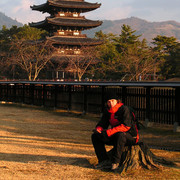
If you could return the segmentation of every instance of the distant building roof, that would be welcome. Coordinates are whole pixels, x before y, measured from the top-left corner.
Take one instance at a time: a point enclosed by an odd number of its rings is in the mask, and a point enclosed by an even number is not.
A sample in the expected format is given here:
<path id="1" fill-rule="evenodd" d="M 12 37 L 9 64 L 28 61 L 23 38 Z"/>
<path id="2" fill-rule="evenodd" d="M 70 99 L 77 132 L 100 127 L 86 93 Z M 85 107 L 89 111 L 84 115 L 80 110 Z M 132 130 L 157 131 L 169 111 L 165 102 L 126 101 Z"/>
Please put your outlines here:
<path id="1" fill-rule="evenodd" d="M 40 5 L 35 5 L 31 6 L 32 10 L 34 10 L 51 13 L 55 10 L 54 7 L 56 7 L 60 9 L 69 9 L 76 10 L 74 9 L 78 10 L 77 9 L 82 12 L 86 12 L 97 9 L 98 8 L 102 5 L 98 3 L 92 3 L 86 2 L 83 0 L 82 1 L 78 0 L 49 0 L 45 3 Z"/>

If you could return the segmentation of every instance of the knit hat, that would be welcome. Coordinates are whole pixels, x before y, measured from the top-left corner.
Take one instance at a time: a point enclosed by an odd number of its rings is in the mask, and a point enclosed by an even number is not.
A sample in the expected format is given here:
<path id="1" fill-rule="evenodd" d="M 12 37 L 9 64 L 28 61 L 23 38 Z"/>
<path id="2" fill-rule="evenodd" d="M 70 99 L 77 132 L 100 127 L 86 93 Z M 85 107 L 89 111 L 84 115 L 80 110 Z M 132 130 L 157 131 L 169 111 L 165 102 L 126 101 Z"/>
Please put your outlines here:
<path id="1" fill-rule="evenodd" d="M 118 98 L 115 92 L 107 92 L 105 95 L 105 101 L 107 101 L 111 99 L 117 99 Z"/>

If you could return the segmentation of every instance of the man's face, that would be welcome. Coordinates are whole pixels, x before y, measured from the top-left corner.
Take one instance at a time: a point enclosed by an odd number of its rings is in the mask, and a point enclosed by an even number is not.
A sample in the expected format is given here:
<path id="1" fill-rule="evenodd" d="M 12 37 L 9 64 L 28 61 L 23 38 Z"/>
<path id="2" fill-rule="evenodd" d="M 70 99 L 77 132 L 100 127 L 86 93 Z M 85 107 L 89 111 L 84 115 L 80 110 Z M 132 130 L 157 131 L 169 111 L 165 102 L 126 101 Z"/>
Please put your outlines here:
<path id="1" fill-rule="evenodd" d="M 117 100 L 115 99 L 111 99 L 107 101 L 107 104 L 109 108 L 113 108 L 117 103 Z"/>

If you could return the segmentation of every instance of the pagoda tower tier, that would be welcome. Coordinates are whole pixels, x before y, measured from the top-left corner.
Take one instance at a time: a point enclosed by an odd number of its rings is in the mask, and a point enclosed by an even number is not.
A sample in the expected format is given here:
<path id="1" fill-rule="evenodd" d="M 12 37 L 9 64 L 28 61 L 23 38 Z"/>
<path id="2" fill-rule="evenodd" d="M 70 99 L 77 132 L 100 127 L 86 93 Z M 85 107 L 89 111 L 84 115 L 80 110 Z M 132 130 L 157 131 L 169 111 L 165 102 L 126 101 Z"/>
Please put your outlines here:
<path id="1" fill-rule="evenodd" d="M 77 55 L 82 56 L 83 54 L 81 50 L 82 47 L 91 46 L 96 46 L 102 44 L 102 41 L 94 38 L 89 38 L 84 34 L 81 33 L 81 31 L 97 27 L 101 25 L 103 21 L 98 21 L 86 19 L 85 16 L 82 16 L 81 13 L 88 12 L 99 8 L 101 4 L 95 3 L 90 3 L 83 0 L 47 0 L 47 2 L 43 4 L 39 5 L 35 5 L 31 6 L 32 10 L 36 10 L 44 13 L 46 12 L 50 14 L 45 20 L 35 23 L 33 22 L 29 24 L 32 27 L 43 29 L 49 32 L 49 37 L 46 38 L 51 41 L 57 49 L 56 55 L 60 56 L 71 55 L 69 56 Z"/>
<path id="2" fill-rule="evenodd" d="M 94 10 L 100 7 L 101 5 L 102 4 L 94 3 L 90 3 L 86 2 L 83 0 L 58 0 L 52 1 L 54 0 L 48 0 L 47 2 L 41 5 L 35 5 L 31 6 L 32 10 L 42 11 L 41 12 L 43 13 L 48 12 L 46 13 L 52 14 L 56 14 L 58 12 L 69 12 L 67 11 L 73 12 L 82 13 Z"/>
<path id="3" fill-rule="evenodd" d="M 31 28 L 32 27 L 41 28 L 46 30 L 50 32 L 52 31 L 59 30 L 59 27 L 64 30 L 69 30 L 67 29 L 74 30 L 81 30 L 79 31 L 86 30 L 92 28 L 94 28 L 99 26 L 103 23 L 100 21 L 94 21 L 83 18 L 85 17 L 80 18 L 62 17 L 58 17 L 50 18 L 51 17 L 47 18 L 43 21 L 35 23 L 30 23 Z"/>

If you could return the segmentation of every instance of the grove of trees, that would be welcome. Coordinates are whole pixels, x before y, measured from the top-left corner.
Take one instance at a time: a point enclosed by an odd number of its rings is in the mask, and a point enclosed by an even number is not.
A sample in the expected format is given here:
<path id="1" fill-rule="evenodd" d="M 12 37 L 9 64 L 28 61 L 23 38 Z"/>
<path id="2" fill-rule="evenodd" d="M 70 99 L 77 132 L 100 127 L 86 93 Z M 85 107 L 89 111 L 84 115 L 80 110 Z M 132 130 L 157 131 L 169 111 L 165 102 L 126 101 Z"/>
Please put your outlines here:
<path id="1" fill-rule="evenodd" d="M 107 80 L 125 80 L 129 81 L 152 80 L 164 80 L 176 77 L 180 77 L 180 44 L 175 37 L 168 37 L 159 35 L 152 40 L 151 44 L 147 43 L 146 39 L 140 40 L 140 35 L 135 35 L 136 31 L 131 29 L 131 27 L 127 25 L 123 25 L 118 36 L 111 33 L 105 35 L 102 31 L 96 32 L 95 37 L 101 39 L 104 43 L 99 46 L 91 48 L 82 48 L 87 58 L 82 58 L 78 55 L 73 59 L 66 57 L 68 63 L 77 75 L 79 80 L 85 78 Z M 44 31 L 24 25 L 23 27 L 12 26 L 9 30 L 4 26 L 0 32 L 0 80 L 5 79 L 21 79 L 34 80 L 48 78 L 44 74 L 48 68 L 50 68 L 53 64 L 51 61 L 55 49 L 51 43 L 44 39 L 49 34 L 45 31 Z M 66 71 L 69 67 L 65 67 L 59 63 L 60 69 Z"/>
<path id="2" fill-rule="evenodd" d="M 36 80 L 40 72 L 46 65 L 51 59 L 54 49 L 53 45 L 44 38 L 46 36 L 47 32 L 32 28 L 26 25 L 25 26 L 18 28 L 14 25 L 11 29 L 7 29 L 4 25 L 0 33 L 0 48 L 1 54 L 0 58 L 1 62 L 0 65 L 1 73 L 1 77 L 5 77 L 9 79 L 17 79 L 15 78 L 21 79 Z"/>
<path id="3" fill-rule="evenodd" d="M 99 53 L 100 63 L 97 65 L 99 69 L 99 77 L 103 77 L 103 79 L 112 79 L 131 80 L 135 81 L 142 80 L 158 80 L 156 79 L 163 80 L 176 77 L 180 77 L 180 63 L 179 48 L 180 44 L 175 37 L 158 36 L 153 39 L 151 46 L 147 44 L 146 39 L 141 40 L 140 42 L 139 37 L 141 36 L 135 35 L 136 31 L 132 30 L 130 26 L 127 25 L 123 25 L 120 35 L 109 34 L 105 34 L 100 31 L 96 33 L 96 37 L 103 39 L 105 43 L 99 47 Z"/>

